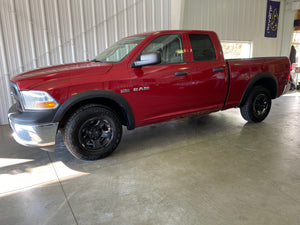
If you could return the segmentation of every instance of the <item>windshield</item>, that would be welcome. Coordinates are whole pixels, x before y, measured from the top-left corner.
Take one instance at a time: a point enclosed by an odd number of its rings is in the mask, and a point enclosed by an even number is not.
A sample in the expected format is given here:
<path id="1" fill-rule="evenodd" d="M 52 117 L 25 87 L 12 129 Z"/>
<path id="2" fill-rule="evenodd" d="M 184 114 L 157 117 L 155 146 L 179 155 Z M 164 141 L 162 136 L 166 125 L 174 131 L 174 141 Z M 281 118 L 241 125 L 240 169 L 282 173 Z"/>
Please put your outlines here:
<path id="1" fill-rule="evenodd" d="M 123 60 L 138 44 L 146 38 L 146 35 L 143 35 L 139 36 L 135 36 L 122 39 L 119 41 L 115 43 L 104 51 L 93 60 L 91 61 L 100 62 L 119 62 Z"/>

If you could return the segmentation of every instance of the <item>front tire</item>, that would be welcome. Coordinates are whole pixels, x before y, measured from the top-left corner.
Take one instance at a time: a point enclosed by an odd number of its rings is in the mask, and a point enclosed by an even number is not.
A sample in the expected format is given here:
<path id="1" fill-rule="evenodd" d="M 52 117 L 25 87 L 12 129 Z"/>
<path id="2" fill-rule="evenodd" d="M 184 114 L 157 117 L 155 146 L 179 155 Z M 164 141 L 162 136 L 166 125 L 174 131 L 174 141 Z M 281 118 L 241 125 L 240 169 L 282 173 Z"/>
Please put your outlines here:
<path id="1" fill-rule="evenodd" d="M 89 104 L 82 107 L 77 110 L 68 120 L 63 131 L 63 136 L 65 144 L 70 153 L 74 156 L 79 159 L 88 160 L 95 160 L 100 159 L 106 157 L 112 153 L 116 148 L 121 140 L 122 132 L 122 126 L 120 120 L 116 114 L 108 108 L 100 105 L 93 104 Z"/>
<path id="2" fill-rule="evenodd" d="M 240 107 L 240 111 L 243 118 L 249 122 L 256 123 L 263 121 L 268 115 L 270 111 L 271 107 L 271 101 L 270 92 L 265 88 L 261 86 L 255 86 L 250 94 L 247 99 L 244 105 Z"/>

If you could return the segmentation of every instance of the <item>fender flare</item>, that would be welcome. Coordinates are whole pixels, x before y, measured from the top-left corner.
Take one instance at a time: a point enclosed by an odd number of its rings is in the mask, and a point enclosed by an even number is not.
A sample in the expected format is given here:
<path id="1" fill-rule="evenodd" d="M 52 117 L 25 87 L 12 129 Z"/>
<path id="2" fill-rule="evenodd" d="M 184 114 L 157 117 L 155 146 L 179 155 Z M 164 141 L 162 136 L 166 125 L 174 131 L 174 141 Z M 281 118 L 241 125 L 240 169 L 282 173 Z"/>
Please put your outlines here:
<path id="1" fill-rule="evenodd" d="M 244 92 L 240 102 L 239 105 L 240 106 L 244 104 L 247 98 L 255 85 L 261 81 L 268 79 L 269 80 L 271 79 L 275 85 L 275 96 L 274 94 L 271 96 L 273 99 L 277 97 L 278 89 L 278 82 L 275 76 L 271 73 L 267 72 L 263 72 L 256 75 L 251 79 L 246 88 Z"/>
<path id="2" fill-rule="evenodd" d="M 131 130 L 135 128 L 135 122 L 133 113 L 131 108 L 129 104 L 125 98 L 121 95 L 115 92 L 106 90 L 89 90 L 91 91 L 87 91 L 79 93 L 71 97 L 64 102 L 58 109 L 53 119 L 53 122 L 60 122 L 66 113 L 74 106 L 79 103 L 83 101 L 97 99 L 104 99 L 112 101 L 118 105 L 125 113 L 126 118 L 128 122 L 127 127 L 128 130 Z"/>

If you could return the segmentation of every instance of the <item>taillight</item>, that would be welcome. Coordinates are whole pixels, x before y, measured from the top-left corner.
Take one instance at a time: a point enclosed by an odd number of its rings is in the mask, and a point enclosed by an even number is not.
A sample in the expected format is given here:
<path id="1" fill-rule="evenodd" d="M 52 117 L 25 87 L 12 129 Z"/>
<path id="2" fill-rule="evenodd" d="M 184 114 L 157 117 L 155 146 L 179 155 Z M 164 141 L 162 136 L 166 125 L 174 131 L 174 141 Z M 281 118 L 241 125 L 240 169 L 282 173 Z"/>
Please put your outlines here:
<path id="1" fill-rule="evenodd" d="M 288 81 L 290 79 L 291 73 L 291 64 L 289 64 L 289 70 Z"/>

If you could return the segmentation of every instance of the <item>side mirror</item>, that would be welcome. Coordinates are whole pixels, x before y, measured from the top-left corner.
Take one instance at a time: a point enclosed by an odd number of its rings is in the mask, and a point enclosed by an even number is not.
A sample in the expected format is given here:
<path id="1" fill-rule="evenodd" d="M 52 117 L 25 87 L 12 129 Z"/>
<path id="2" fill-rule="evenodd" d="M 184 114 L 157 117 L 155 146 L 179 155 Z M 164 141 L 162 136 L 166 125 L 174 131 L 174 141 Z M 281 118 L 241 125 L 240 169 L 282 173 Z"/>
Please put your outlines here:
<path id="1" fill-rule="evenodd" d="M 145 53 L 147 54 L 142 54 L 140 57 L 140 61 L 136 61 L 133 63 L 134 67 L 139 67 L 148 65 L 159 64 L 161 61 L 161 54 L 159 53 Z"/>

